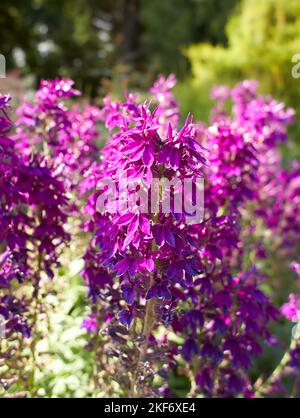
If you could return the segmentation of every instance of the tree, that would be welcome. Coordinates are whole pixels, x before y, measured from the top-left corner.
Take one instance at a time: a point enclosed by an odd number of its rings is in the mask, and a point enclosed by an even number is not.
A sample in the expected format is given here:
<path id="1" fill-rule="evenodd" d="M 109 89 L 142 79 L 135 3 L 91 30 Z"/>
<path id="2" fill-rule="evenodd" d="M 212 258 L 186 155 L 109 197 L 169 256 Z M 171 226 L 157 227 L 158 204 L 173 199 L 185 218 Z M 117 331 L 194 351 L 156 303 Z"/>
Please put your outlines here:
<path id="1" fill-rule="evenodd" d="M 8 69 L 20 64 L 24 74 L 32 74 L 37 84 L 41 78 L 50 78 L 65 76 L 73 78 L 81 90 L 87 95 L 93 97 L 99 93 L 99 86 L 107 80 L 116 78 L 119 85 L 120 79 L 137 84 L 139 79 L 141 84 L 147 84 L 145 74 L 149 74 L 149 81 L 160 72 L 166 73 L 174 72 L 181 78 L 185 77 L 189 70 L 188 60 L 182 52 L 191 42 L 204 41 L 226 44 L 224 27 L 228 15 L 238 0 L 223 0 L 221 4 L 218 0 L 136 0 L 64 0 L 59 2 L 54 0 L 2 0 L 0 7 L 0 34 L 4 48 L 1 52 L 7 57 Z M 19 53 L 22 57 L 24 63 L 17 59 Z"/>

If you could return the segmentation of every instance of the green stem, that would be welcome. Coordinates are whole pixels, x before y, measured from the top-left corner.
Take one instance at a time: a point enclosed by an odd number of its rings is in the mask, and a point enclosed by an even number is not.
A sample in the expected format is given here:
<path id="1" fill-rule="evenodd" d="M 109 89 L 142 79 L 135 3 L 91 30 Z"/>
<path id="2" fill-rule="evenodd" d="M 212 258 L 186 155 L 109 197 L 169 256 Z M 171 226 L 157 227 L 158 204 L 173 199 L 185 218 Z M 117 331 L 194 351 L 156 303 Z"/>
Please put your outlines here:
<path id="1" fill-rule="evenodd" d="M 140 350 L 136 366 L 131 383 L 130 393 L 130 397 L 139 397 L 139 391 L 136 386 L 140 364 L 145 360 L 146 355 L 148 346 L 149 338 L 151 333 L 153 322 L 155 302 L 155 299 L 153 298 L 146 303 L 146 308 L 144 322 L 142 335 L 144 338 L 144 340 Z M 151 287 L 153 283 L 153 279 L 151 277 L 150 286 Z"/>

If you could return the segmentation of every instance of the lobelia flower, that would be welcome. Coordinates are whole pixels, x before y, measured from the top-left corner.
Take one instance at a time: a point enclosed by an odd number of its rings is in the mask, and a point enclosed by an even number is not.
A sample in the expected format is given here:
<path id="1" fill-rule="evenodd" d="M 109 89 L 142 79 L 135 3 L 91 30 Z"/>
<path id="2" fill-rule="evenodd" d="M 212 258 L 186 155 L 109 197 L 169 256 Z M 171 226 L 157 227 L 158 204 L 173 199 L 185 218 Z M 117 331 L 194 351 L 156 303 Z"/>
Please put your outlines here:
<path id="1" fill-rule="evenodd" d="M 117 180 L 118 176 L 127 176 L 131 182 L 145 180 L 145 186 L 149 187 L 153 176 L 159 175 L 154 163 L 155 159 L 159 160 L 161 164 L 165 164 L 168 176 L 177 172 L 178 177 L 183 176 L 185 172 L 195 176 L 199 171 L 204 161 L 200 153 L 201 148 L 191 137 L 192 129 L 189 125 L 189 120 L 178 134 L 169 127 L 168 143 L 163 150 L 163 140 L 157 135 L 158 125 L 154 115 L 150 113 L 148 106 L 144 105 L 141 108 L 141 115 L 136 120 L 132 117 L 135 126 L 127 131 L 116 134 L 108 145 L 109 149 L 108 158 L 103 160 L 103 166 L 107 169 L 101 174 Z M 152 250 L 153 235 L 157 246 L 165 248 L 166 253 L 170 252 L 170 248 L 174 247 L 176 240 L 181 241 L 172 231 L 173 226 L 170 217 L 161 215 L 157 224 L 153 224 L 152 220 L 155 216 L 142 213 L 135 208 L 133 210 L 111 216 L 106 214 L 96 217 L 98 232 L 96 232 L 96 242 L 102 249 L 103 265 L 121 277 L 125 275 L 129 280 L 140 274 L 148 275 L 155 270 L 154 259 L 158 259 L 160 255 Z M 110 151 L 118 142 L 122 149 L 119 153 Z M 132 300 L 132 293 L 127 291 L 128 299 Z M 110 236 L 111 240 L 107 241 L 106 236 Z M 171 151 L 166 153 L 166 149 Z M 167 256 L 163 255 L 163 259 Z"/>
<path id="2" fill-rule="evenodd" d="M 26 202 L 26 198 L 21 192 L 16 184 L 18 180 L 20 161 L 14 149 L 12 141 L 7 137 L 12 125 L 8 114 L 10 97 L 0 95 L 0 193 L 1 197 L 0 206 L 0 285 L 1 289 L 0 304 L 0 314 L 6 319 L 6 332 L 20 331 L 27 336 L 29 335 L 29 329 L 23 317 L 23 313 L 27 309 L 22 300 L 18 300 L 14 297 L 6 294 L 6 289 L 9 289 L 13 280 L 16 279 L 19 283 L 24 281 L 29 269 L 27 261 L 27 250 L 26 245 L 27 235 L 24 227 L 31 222 L 29 218 L 22 210 L 22 205 Z"/>
<path id="3" fill-rule="evenodd" d="M 160 127 L 160 132 L 163 136 L 167 134 L 167 128 L 169 122 L 172 126 L 178 129 L 180 120 L 180 111 L 179 106 L 173 93 L 172 94 L 172 89 L 176 86 L 177 82 L 176 78 L 174 74 L 171 74 L 166 78 L 161 74 L 152 86 L 149 91 L 152 95 L 153 99 L 158 105 L 157 116 L 159 121 Z"/>
<path id="4" fill-rule="evenodd" d="M 220 121 L 224 121 L 228 119 L 228 115 L 225 109 L 224 105 L 231 95 L 231 91 L 229 87 L 225 85 L 217 85 L 212 88 L 210 98 L 216 102 L 212 108 L 210 115 L 210 121 L 213 123 Z"/>
<path id="5" fill-rule="evenodd" d="M 98 322 L 97 317 L 96 315 L 89 315 L 89 316 L 85 318 L 82 324 L 82 328 L 84 328 L 88 333 L 96 332 L 99 326 Z"/>
<path id="6" fill-rule="evenodd" d="M 208 166 L 205 172 L 207 179 L 205 191 L 205 205 L 206 215 L 203 225 L 196 225 L 193 230 L 203 228 L 205 232 L 196 237 L 190 231 L 190 236 L 201 250 L 198 263 L 201 267 L 201 275 L 195 279 L 184 300 L 189 300 L 193 307 L 183 315 L 177 317 L 173 324 L 174 330 L 186 334 L 186 341 L 181 350 L 186 360 L 191 360 L 193 367 L 197 364 L 199 368 L 210 367 L 214 382 L 203 387 L 202 380 L 198 379 L 200 392 L 205 390 L 205 396 L 233 396 L 242 391 L 246 397 L 251 391 L 250 382 L 243 377 L 251 364 L 252 357 L 260 354 L 261 350 L 259 334 L 264 340 L 271 340 L 268 325 L 269 321 L 277 318 L 278 313 L 260 289 L 260 282 L 265 279 L 265 275 L 259 273 L 254 266 L 248 271 L 243 271 L 233 277 L 231 272 L 240 270 L 246 249 L 244 239 L 241 233 L 241 227 L 245 209 L 249 203 L 259 199 L 258 191 L 260 182 L 258 171 L 262 164 L 259 154 L 260 149 L 271 141 L 262 142 L 258 132 L 257 122 L 249 118 L 249 124 L 242 123 L 236 116 L 231 117 L 221 108 L 215 109 L 214 124 L 202 136 L 206 137 L 204 144 L 208 152 Z M 229 90 L 224 88 L 214 92 L 214 95 L 222 95 L 224 101 L 230 95 Z M 274 127 L 274 132 L 281 132 L 280 121 Z M 235 95 L 242 94 L 246 94 L 236 88 Z M 254 98 L 250 87 L 249 100 Z M 259 319 L 253 322 L 254 317 Z"/>
<path id="7" fill-rule="evenodd" d="M 284 304 L 281 308 L 281 312 L 284 317 L 289 320 L 295 322 L 299 322 L 300 320 L 300 295 L 290 294 L 288 300 L 288 302 Z M 292 270 L 294 270 L 300 278 L 299 269 L 299 265 L 300 264 L 295 261 L 293 261 L 290 266 Z"/>
<path id="8" fill-rule="evenodd" d="M 28 383 L 30 368 L 35 366 L 36 325 L 41 309 L 40 304 L 41 292 L 41 281 L 54 276 L 54 268 L 58 266 L 61 249 L 66 245 L 70 238 L 65 229 L 69 208 L 64 185 L 57 177 L 50 162 L 41 156 L 34 153 L 21 152 L 24 143 L 16 145 L 16 138 L 9 137 L 12 124 L 8 115 L 9 105 L 9 97 L 0 96 L 0 246 L 0 314 L 4 321 L 6 343 L 5 349 L 1 351 L 1 357 L 0 362 L 6 366 L 1 371 L 0 379 L 3 384 L 4 392 L 16 381 L 24 382 L 24 388 Z M 31 357 L 24 353 L 23 337 L 30 338 L 30 349 Z M 19 132 L 22 138 L 26 138 L 25 134 Z"/>
<path id="9" fill-rule="evenodd" d="M 266 245 L 270 231 L 275 238 L 276 249 L 272 250 L 276 252 L 276 259 L 280 253 L 284 253 L 283 257 L 294 257 L 297 252 L 297 243 L 299 239 L 299 183 L 300 179 L 299 172 L 299 166 L 298 162 L 293 162 L 290 169 L 282 168 L 282 159 L 277 147 L 283 142 L 287 142 L 287 126 L 294 121 L 295 112 L 291 108 L 286 109 L 283 103 L 278 102 L 271 98 L 262 96 L 257 94 L 258 82 L 246 80 L 231 90 L 224 86 L 215 87 L 212 96 L 220 100 L 217 105 L 218 115 L 218 122 L 228 123 L 231 119 L 234 126 L 247 137 L 256 150 L 257 164 L 257 184 L 255 200 L 257 204 L 253 214 L 262 219 L 266 226 L 264 230 L 257 227 L 251 216 L 253 209 L 248 211 L 250 215 L 248 220 L 249 228 L 244 227 L 244 237 L 254 233 L 262 233 L 252 250 L 259 257 L 264 258 L 269 250 Z M 232 116 L 227 113 L 224 104 L 231 97 L 233 104 Z"/>
<path id="10" fill-rule="evenodd" d="M 291 349 L 290 356 L 290 361 L 289 365 L 294 368 L 299 370 L 300 368 L 300 344 L 298 344 L 292 351 Z"/>
<path id="11" fill-rule="evenodd" d="M 101 120 L 101 112 L 97 107 L 88 105 L 83 103 L 67 107 L 67 101 L 80 95 L 80 92 L 74 89 L 72 80 L 58 79 L 56 80 L 42 80 L 40 87 L 35 96 L 33 103 L 25 102 L 17 111 L 16 132 L 13 136 L 17 148 L 22 155 L 28 157 L 34 152 L 44 155 L 68 188 L 75 188 L 84 172 L 97 157 L 97 148 L 96 144 L 99 136 L 97 125 Z"/>
<path id="12" fill-rule="evenodd" d="M 115 314 L 121 323 L 130 326 L 135 318 L 142 318 L 145 314 L 143 306 L 154 298 L 159 300 L 160 321 L 168 323 L 170 299 L 176 298 L 176 282 L 183 284 L 190 278 L 197 266 L 193 260 L 187 261 L 188 254 L 192 256 L 195 251 L 190 245 L 185 245 L 187 229 L 183 229 L 185 214 L 176 217 L 176 214 L 164 213 L 143 212 L 140 206 L 134 203 L 133 208 L 122 209 L 123 194 L 119 194 L 118 203 L 121 209 L 116 213 L 94 213 L 96 256 L 97 263 L 111 275 L 119 278 L 118 296 L 125 301 L 127 306 Z M 160 125 L 158 108 L 152 114 L 147 103 L 134 105 L 131 101 L 119 106 L 123 114 L 113 119 L 122 121 L 117 132 L 112 136 L 103 152 L 102 170 L 99 174 L 100 187 L 104 178 L 112 178 L 119 187 L 119 179 L 126 176 L 132 190 L 139 183 L 148 193 L 153 178 L 174 178 L 183 179 L 187 176 L 193 180 L 200 176 L 205 160 L 202 154 L 202 148 L 194 137 L 194 128 L 189 117 L 181 130 L 176 132 L 169 123 L 166 137 L 160 136 L 159 131 Z M 100 291 L 106 293 L 111 284 L 106 281 L 106 286 Z M 96 194 L 98 198 L 105 191 L 100 189 Z M 175 260 L 179 268 L 178 273 L 175 267 Z M 112 295 L 115 286 L 109 290 Z M 186 278 L 182 275 L 186 268 Z M 182 276 L 177 276 L 180 271 Z M 93 197 L 92 202 L 97 200 Z"/>
<path id="13" fill-rule="evenodd" d="M 6 137 L 11 126 L 7 113 L 9 99 L 1 97 L 1 122 L 2 127 L 0 141 L 1 154 L 0 161 L 0 187 L 2 199 L 0 207 L 0 248 L 1 252 L 0 265 L 0 285 L 4 292 L 4 296 L 0 298 L 1 313 L 7 320 L 7 330 L 21 331 L 25 335 L 29 336 L 29 328 L 25 321 L 28 300 L 22 299 L 18 300 L 14 295 L 9 295 L 9 290 L 14 279 L 21 283 L 30 283 L 34 285 L 38 281 L 42 270 L 48 277 L 53 277 L 53 267 L 58 266 L 59 249 L 69 240 L 69 236 L 64 229 L 67 216 L 65 211 L 68 206 L 63 183 L 56 179 L 45 162 L 34 155 L 29 159 L 24 161 L 18 156 L 12 140 Z"/>
<path id="14" fill-rule="evenodd" d="M 268 279 L 261 259 L 277 251 L 280 257 L 292 260 L 298 250 L 300 221 L 299 203 L 300 179 L 299 163 L 295 162 L 288 168 L 284 167 L 277 146 L 287 140 L 287 126 L 293 121 L 294 111 L 273 99 L 257 94 L 257 82 L 247 80 L 233 88 L 216 86 L 211 95 L 217 102 L 212 111 L 210 127 L 188 117 L 181 128 L 179 107 L 172 92 L 177 80 L 171 75 L 165 78 L 161 75 L 150 90 L 152 101 L 142 103 L 139 96 L 126 93 L 124 102 L 105 97 L 102 110 L 85 104 L 66 104 L 79 95 L 70 80 L 42 81 L 33 103 L 26 103 L 18 110 L 17 131 L 11 136 L 12 124 L 8 116 L 9 96 L 0 96 L 0 300 L 0 315 L 4 317 L 7 336 L 13 339 L 16 333 L 29 337 L 34 322 L 31 315 L 41 280 L 53 278 L 60 254 L 71 239 L 65 228 L 70 208 L 65 192 L 71 190 L 83 197 L 90 194 L 84 213 L 90 218 L 83 226 L 85 233 L 91 238 L 85 255 L 84 279 L 89 289 L 91 309 L 82 326 L 91 336 L 88 347 L 96 352 L 97 367 L 107 373 L 107 364 L 122 394 L 133 396 L 173 396 L 169 376 L 184 374 L 191 380 L 190 396 L 221 397 L 256 396 L 249 372 L 254 358 L 262 352 L 262 341 L 271 344 L 274 339 L 269 329 L 270 321 L 278 319 L 278 312 L 260 286 Z M 280 312 L 291 321 L 299 320 L 299 297 L 292 293 Z M 187 186 L 186 179 L 193 185 L 204 178 L 204 215 L 194 218 L 203 202 L 197 200 L 197 188 Z M 97 152 L 98 122 L 106 126 L 108 139 L 100 157 Z M 292 343 L 286 363 L 293 369 L 299 369 L 299 346 Z M 23 286 L 34 290 L 25 297 L 13 290 Z M 155 374 L 162 382 L 160 388 L 152 385 Z M 299 275 L 299 263 L 293 262 L 290 267 Z M 231 99 L 232 111 L 228 112 L 227 103 Z M 184 205 L 178 210 L 178 196 Z M 152 193 L 156 187 L 156 198 L 152 201 Z"/>
<path id="15" fill-rule="evenodd" d="M 299 318 L 300 308 L 300 297 L 294 294 L 290 294 L 289 297 L 288 302 L 284 304 L 281 308 L 281 312 L 283 316 L 284 316 L 289 320 L 290 320 L 294 322 L 298 322 Z"/>
<path id="16" fill-rule="evenodd" d="M 295 327 L 293 328 L 290 346 L 280 363 L 277 367 L 274 374 L 268 380 L 272 383 L 271 388 L 273 387 L 275 383 L 279 383 L 280 387 L 276 390 L 282 395 L 289 396 L 289 392 L 287 383 L 293 383 L 293 388 L 292 397 L 299 397 L 300 393 L 299 389 L 300 389 L 299 371 L 300 365 L 300 347 L 299 343 L 300 321 L 300 295 L 290 294 L 287 302 L 281 308 L 281 314 L 290 321 L 296 323 Z M 291 267 L 298 275 L 298 263 L 294 261 L 291 263 Z"/>
<path id="17" fill-rule="evenodd" d="M 295 261 L 294 261 L 290 264 L 290 268 L 295 271 L 299 278 L 300 278 L 300 263 L 299 263 Z"/>
<path id="18" fill-rule="evenodd" d="M 257 172 L 259 161 L 252 136 L 228 118 L 217 122 L 208 130 L 202 129 L 206 151 L 198 144 L 199 132 L 189 117 L 182 129 L 178 131 L 162 119 L 159 106 L 152 114 L 147 103 L 137 104 L 132 97 L 127 96 L 128 103 L 106 103 L 106 125 L 114 132 L 103 151 L 103 160 L 100 168 L 94 167 L 89 185 L 95 185 L 99 179 L 100 190 L 91 197 L 88 207 L 89 213 L 93 214 L 93 221 L 89 225 L 90 230 L 95 230 L 93 257 L 99 269 L 99 279 L 104 276 L 103 288 L 97 287 L 97 297 L 102 294 L 109 295 L 115 302 L 113 312 L 120 322 L 129 328 L 135 320 L 144 319 L 146 329 L 144 337 L 154 352 L 161 347 L 155 338 L 155 330 L 161 323 L 186 340 L 181 347 L 170 342 L 166 349 L 169 367 L 177 367 L 177 355 L 182 355 L 196 370 L 199 391 L 207 396 L 233 396 L 242 391 L 247 397 L 251 391 L 249 381 L 244 376 L 251 364 L 252 358 L 261 352 L 259 338 L 270 339 L 268 328 L 269 320 L 277 318 L 277 311 L 259 288 L 260 282 L 265 278 L 255 268 L 233 275 L 233 269 L 238 269 L 244 252 L 240 230 L 241 210 L 247 202 L 257 198 Z M 113 204 L 122 209 L 116 213 L 97 213 L 95 206 L 98 198 L 104 196 L 106 191 L 103 180 L 107 178 L 113 179 L 119 188 L 121 178 L 128 178 L 133 190 L 137 182 L 149 191 L 153 178 L 196 179 L 204 175 L 207 179 L 205 194 L 206 217 L 203 221 L 190 225 L 186 222 L 188 214 L 141 212 L 139 204 L 123 211 L 127 196 L 120 194 Z M 130 365 L 141 373 L 141 362 Z M 142 383 L 137 381 L 133 375 L 133 388 Z M 210 163 L 206 168 L 206 155 Z M 149 314 L 152 320 L 149 330 Z M 202 371 L 204 362 L 207 371 Z"/>

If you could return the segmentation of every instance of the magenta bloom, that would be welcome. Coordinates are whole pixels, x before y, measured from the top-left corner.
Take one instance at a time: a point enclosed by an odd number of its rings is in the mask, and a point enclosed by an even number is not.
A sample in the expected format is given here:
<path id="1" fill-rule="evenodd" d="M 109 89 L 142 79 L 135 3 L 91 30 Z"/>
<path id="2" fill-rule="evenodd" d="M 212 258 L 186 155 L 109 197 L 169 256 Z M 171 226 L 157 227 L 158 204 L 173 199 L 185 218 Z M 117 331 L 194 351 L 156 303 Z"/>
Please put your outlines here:
<path id="1" fill-rule="evenodd" d="M 73 189 L 81 180 L 83 174 L 97 158 L 97 149 L 96 145 L 99 135 L 97 125 L 101 119 L 101 113 L 98 108 L 84 103 L 70 106 L 68 99 L 79 97 L 80 93 L 72 87 L 74 83 L 70 80 L 42 80 L 41 85 L 36 94 L 33 103 L 26 102 L 17 110 L 16 131 L 13 137 L 16 147 L 26 159 L 34 152 L 38 152 L 40 156 L 43 155 L 63 181 L 68 189 Z"/>
<path id="2" fill-rule="evenodd" d="M 160 126 L 160 132 L 162 135 L 167 134 L 167 129 L 168 123 L 171 123 L 173 127 L 179 128 L 180 112 L 179 105 L 176 100 L 172 90 L 175 86 L 177 82 L 176 78 L 174 74 L 171 74 L 166 78 L 162 75 L 155 81 L 153 87 L 149 90 L 152 95 L 154 100 L 159 106 L 157 110 L 157 116 L 159 120 Z"/>
<path id="3" fill-rule="evenodd" d="M 9 291 L 13 281 L 21 283 L 28 282 L 34 285 L 39 279 L 41 272 L 52 278 L 54 274 L 53 269 L 59 265 L 60 248 L 69 240 L 69 234 L 64 230 L 67 217 L 66 213 L 68 206 L 64 185 L 53 174 L 51 169 L 44 160 L 34 154 L 29 158 L 23 158 L 17 151 L 14 143 L 8 136 L 12 125 L 7 113 L 9 107 L 9 97 L 0 97 L 0 119 L 1 123 L 0 140 L 0 246 L 0 288 L 7 290 L 0 298 L 0 313 L 7 321 L 6 327 L 9 333 L 15 331 L 23 333 L 27 337 L 30 332 L 29 327 L 25 320 L 26 308 L 26 298 L 19 299 Z M 39 255 L 39 261 L 33 259 L 37 251 Z"/>
<path id="4" fill-rule="evenodd" d="M 80 241 L 75 240 L 71 248 L 78 247 L 84 262 L 82 275 L 87 286 L 91 313 L 83 320 L 82 328 L 92 334 L 88 346 L 94 353 L 103 382 L 110 382 L 105 373 L 112 373 L 122 395 L 154 397 L 174 396 L 171 377 L 183 374 L 190 383 L 191 395 L 197 397 L 255 397 L 257 385 L 252 382 L 254 359 L 261 354 L 265 343 L 274 346 L 277 342 L 269 323 L 278 320 L 280 313 L 291 322 L 300 322 L 300 296 L 293 293 L 279 311 L 264 291 L 265 281 L 276 297 L 277 288 L 268 274 L 279 260 L 282 270 L 287 264 L 300 278 L 300 264 L 295 261 L 299 251 L 300 221 L 300 164 L 296 160 L 289 165 L 283 163 L 279 147 L 288 140 L 288 125 L 294 121 L 294 111 L 272 98 L 259 94 L 257 81 L 247 80 L 233 87 L 215 86 L 210 96 L 215 101 L 208 126 L 189 115 L 183 121 L 173 90 L 177 79 L 172 75 L 158 77 L 142 102 L 140 94 L 126 93 L 123 101 L 105 97 L 101 108 L 77 101 L 80 94 L 69 80 L 43 80 L 32 102 L 24 102 L 18 110 L 15 125 L 9 120 L 10 96 L 0 96 L 0 316 L 4 318 L 6 336 L 21 340 L 30 336 L 39 309 L 44 309 L 42 283 L 51 282 L 60 263 L 61 253 L 71 240 L 69 230 L 75 236 L 81 223 Z M 285 364 L 294 374 L 299 368 L 299 345 L 293 339 L 289 357 L 283 356 Z M 152 384 L 156 375 L 163 382 L 160 388 Z M 99 130 L 106 141 L 100 152 Z M 82 256 L 81 241 L 87 250 Z"/>
<path id="5" fill-rule="evenodd" d="M 89 315 L 89 316 L 85 318 L 82 324 L 82 328 L 84 328 L 87 332 L 92 333 L 97 331 L 99 327 L 98 321 L 96 315 Z"/>
<path id="6" fill-rule="evenodd" d="M 249 128 L 242 126 L 241 116 L 218 118 L 210 128 L 196 126 L 189 116 L 181 129 L 177 127 L 178 120 L 164 108 L 165 99 L 173 80 L 160 78 L 151 91 L 159 105 L 152 113 L 148 103 L 138 103 L 136 97 L 127 95 L 125 103 L 106 100 L 102 113 L 104 122 L 111 133 L 100 165 L 94 165 L 86 176 L 84 187 L 89 190 L 98 185 L 98 190 L 88 199 L 87 212 L 93 217 L 86 228 L 95 234 L 86 256 L 85 279 L 90 287 L 90 297 L 99 303 L 99 313 L 103 316 L 102 306 L 114 316 L 107 331 L 114 336 L 114 328 L 124 324 L 128 330 L 136 320 L 145 318 L 145 304 L 155 303 L 155 328 L 162 324 L 184 339 L 183 345 L 166 347 L 170 364 L 176 365 L 178 354 L 188 363 L 195 364 L 201 357 L 205 362 L 206 368 L 198 368 L 196 380 L 199 392 L 208 396 L 234 396 L 238 393 L 252 393 L 250 382 L 244 377 L 254 357 L 261 353 L 260 339 L 272 339 L 268 327 L 270 321 L 277 318 L 278 313 L 260 288 L 260 284 L 266 277 L 254 266 L 242 270 L 242 261 L 246 250 L 240 227 L 244 210 L 248 203 L 259 199 L 259 182 L 258 171 L 262 164 L 259 157 L 258 124 L 256 120 L 249 120 Z M 205 178 L 205 219 L 191 225 L 187 223 L 188 213 L 142 211 L 138 204 L 124 210 L 125 195 L 120 194 L 110 207 L 116 204 L 118 211 L 96 211 L 96 203 L 107 191 L 104 180 L 113 179 L 120 190 L 122 178 L 128 178 L 132 187 L 140 185 L 149 192 L 153 179 Z M 254 91 L 247 96 L 243 89 L 234 93 L 243 104 L 255 99 Z M 282 117 L 273 128 L 281 132 Z M 159 345 L 152 333 L 148 341 Z M 221 94 L 226 97 L 231 92 L 225 89 Z"/>
<path id="7" fill-rule="evenodd" d="M 290 354 L 291 359 L 290 362 L 290 366 L 296 369 L 300 370 L 300 346 L 298 343 L 296 347 L 296 348 L 293 349 Z"/>

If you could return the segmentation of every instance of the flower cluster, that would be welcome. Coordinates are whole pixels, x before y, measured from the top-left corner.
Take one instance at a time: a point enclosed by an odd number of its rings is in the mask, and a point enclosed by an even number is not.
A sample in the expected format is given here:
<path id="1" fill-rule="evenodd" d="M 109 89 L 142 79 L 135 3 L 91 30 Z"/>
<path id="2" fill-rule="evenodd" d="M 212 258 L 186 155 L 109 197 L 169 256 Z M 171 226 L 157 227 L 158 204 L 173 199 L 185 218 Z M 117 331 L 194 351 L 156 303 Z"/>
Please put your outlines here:
<path id="1" fill-rule="evenodd" d="M 179 106 L 174 95 L 172 91 L 176 84 L 176 78 L 174 74 L 170 74 L 167 78 L 161 75 L 154 83 L 153 87 L 150 88 L 149 92 L 152 94 L 154 102 L 159 106 L 157 112 L 157 116 L 159 120 L 160 126 L 160 132 L 162 135 L 167 133 L 166 130 L 169 122 L 174 127 L 178 128 L 180 119 L 180 111 Z"/>
<path id="2" fill-rule="evenodd" d="M 74 89 L 72 80 L 56 80 L 50 81 L 44 80 L 36 93 L 33 103 L 26 102 L 17 110 L 16 131 L 13 137 L 17 149 L 26 157 L 30 156 L 33 151 L 44 155 L 64 181 L 69 188 L 78 184 L 84 171 L 90 166 L 91 162 L 97 159 L 97 143 L 99 136 L 97 125 L 101 119 L 101 114 L 98 108 L 84 103 L 67 107 L 66 101 L 79 96 L 80 92 Z"/>
<path id="3" fill-rule="evenodd" d="M 1 325 L 4 329 L 4 336 L 7 340 L 6 350 L 1 350 L 1 358 L 7 370 L 3 375 L 1 369 L 1 381 L 6 389 L 14 382 L 19 379 L 25 382 L 27 378 L 24 353 L 15 348 L 22 345 L 22 336 L 28 338 L 35 332 L 40 286 L 41 281 L 54 276 L 54 268 L 58 266 L 60 252 L 70 239 L 69 234 L 65 231 L 68 203 L 65 192 L 65 186 L 53 173 L 52 167 L 41 156 L 34 154 L 26 157 L 19 153 L 14 141 L 9 136 L 12 124 L 8 115 L 9 107 L 9 97 L 0 96 L 0 105 L 0 214 L 0 314 L 4 321 Z M 32 353 L 35 344 L 31 343 Z"/>
<path id="4" fill-rule="evenodd" d="M 13 146 L 13 143 L 7 136 L 11 128 L 11 122 L 8 115 L 10 97 L 6 96 L 0 96 L 0 155 L 0 190 L 1 194 L 0 211 L 0 248 L 1 252 L 0 263 L 0 285 L 1 289 L 5 289 L 10 288 L 11 282 L 16 278 L 20 283 L 28 273 L 26 242 L 27 236 L 24 227 L 29 221 L 28 217 L 21 209 L 21 205 L 25 203 L 26 199 L 16 185 L 19 177 L 19 160 Z M 0 313 L 8 322 L 6 326 L 7 331 L 15 330 L 20 331 L 25 335 L 29 335 L 29 329 L 22 315 L 25 308 L 20 300 L 14 298 L 4 292 L 1 292 L 0 303 Z"/>
<path id="5" fill-rule="evenodd" d="M 42 81 L 32 103 L 26 102 L 18 109 L 15 125 L 9 118 L 9 96 L 0 96 L 0 316 L 4 318 L 6 337 L 11 339 L 29 337 L 32 365 L 35 365 L 36 327 L 41 309 L 45 309 L 43 286 L 52 282 L 62 253 L 71 239 L 67 229 L 72 222 L 73 247 L 82 240 L 86 249 L 82 274 L 89 291 L 89 313 L 81 325 L 89 334 L 88 349 L 95 354 L 96 367 L 93 381 L 110 382 L 112 374 L 122 396 L 178 396 L 171 377 L 186 377 L 188 397 L 252 397 L 282 388 L 280 372 L 291 373 L 297 393 L 300 351 L 297 325 L 288 351 L 273 375 L 262 384 L 255 383 L 250 372 L 254 358 L 262 352 L 264 344 L 273 344 L 275 339 L 270 330 L 270 323 L 281 316 L 299 324 L 300 298 L 293 289 L 287 302 L 278 311 L 267 295 L 278 305 L 282 304 L 271 271 L 294 260 L 299 249 L 300 219 L 300 166 L 296 161 L 289 167 L 283 166 L 279 145 L 287 141 L 287 128 L 294 118 L 294 111 L 273 99 L 258 94 L 256 81 L 245 81 L 232 88 L 217 85 L 210 96 L 217 102 L 212 111 L 209 127 L 189 116 L 183 121 L 172 89 L 176 83 L 175 76 L 159 77 L 149 92 L 151 96 L 143 102 L 140 95 L 126 93 L 124 101 L 105 98 L 101 109 L 76 101 L 80 94 L 69 80 Z M 108 139 L 103 149 L 99 151 L 99 123 Z M 75 207 L 84 231 L 78 234 L 78 219 L 68 216 Z M 85 210 L 74 199 L 79 196 L 86 201 Z M 290 266 L 299 276 L 300 265 L 295 261 Z"/>
<path id="6" fill-rule="evenodd" d="M 292 258 L 296 256 L 299 237 L 299 193 L 300 175 L 298 162 L 293 162 L 290 168 L 283 168 L 282 158 L 277 146 L 287 141 L 287 127 L 294 121 L 295 113 L 291 108 L 286 109 L 283 103 L 278 102 L 272 98 L 258 95 L 257 91 L 258 85 L 257 81 L 246 80 L 232 89 L 225 86 L 216 86 L 212 93 L 212 97 L 218 100 L 213 112 L 213 120 L 220 124 L 231 123 L 247 140 L 257 161 L 253 164 L 252 179 L 256 181 L 255 195 L 251 199 L 254 203 L 248 213 L 263 220 L 265 227 L 260 241 L 266 243 L 270 234 L 272 234 L 274 252 L 279 249 Z M 232 115 L 227 113 L 225 104 L 230 98 L 232 102 Z M 252 219 L 252 231 L 244 227 L 244 236 L 257 229 Z M 265 258 L 265 251 L 257 241 L 258 252 Z M 238 170 L 238 164 L 232 168 Z"/>

